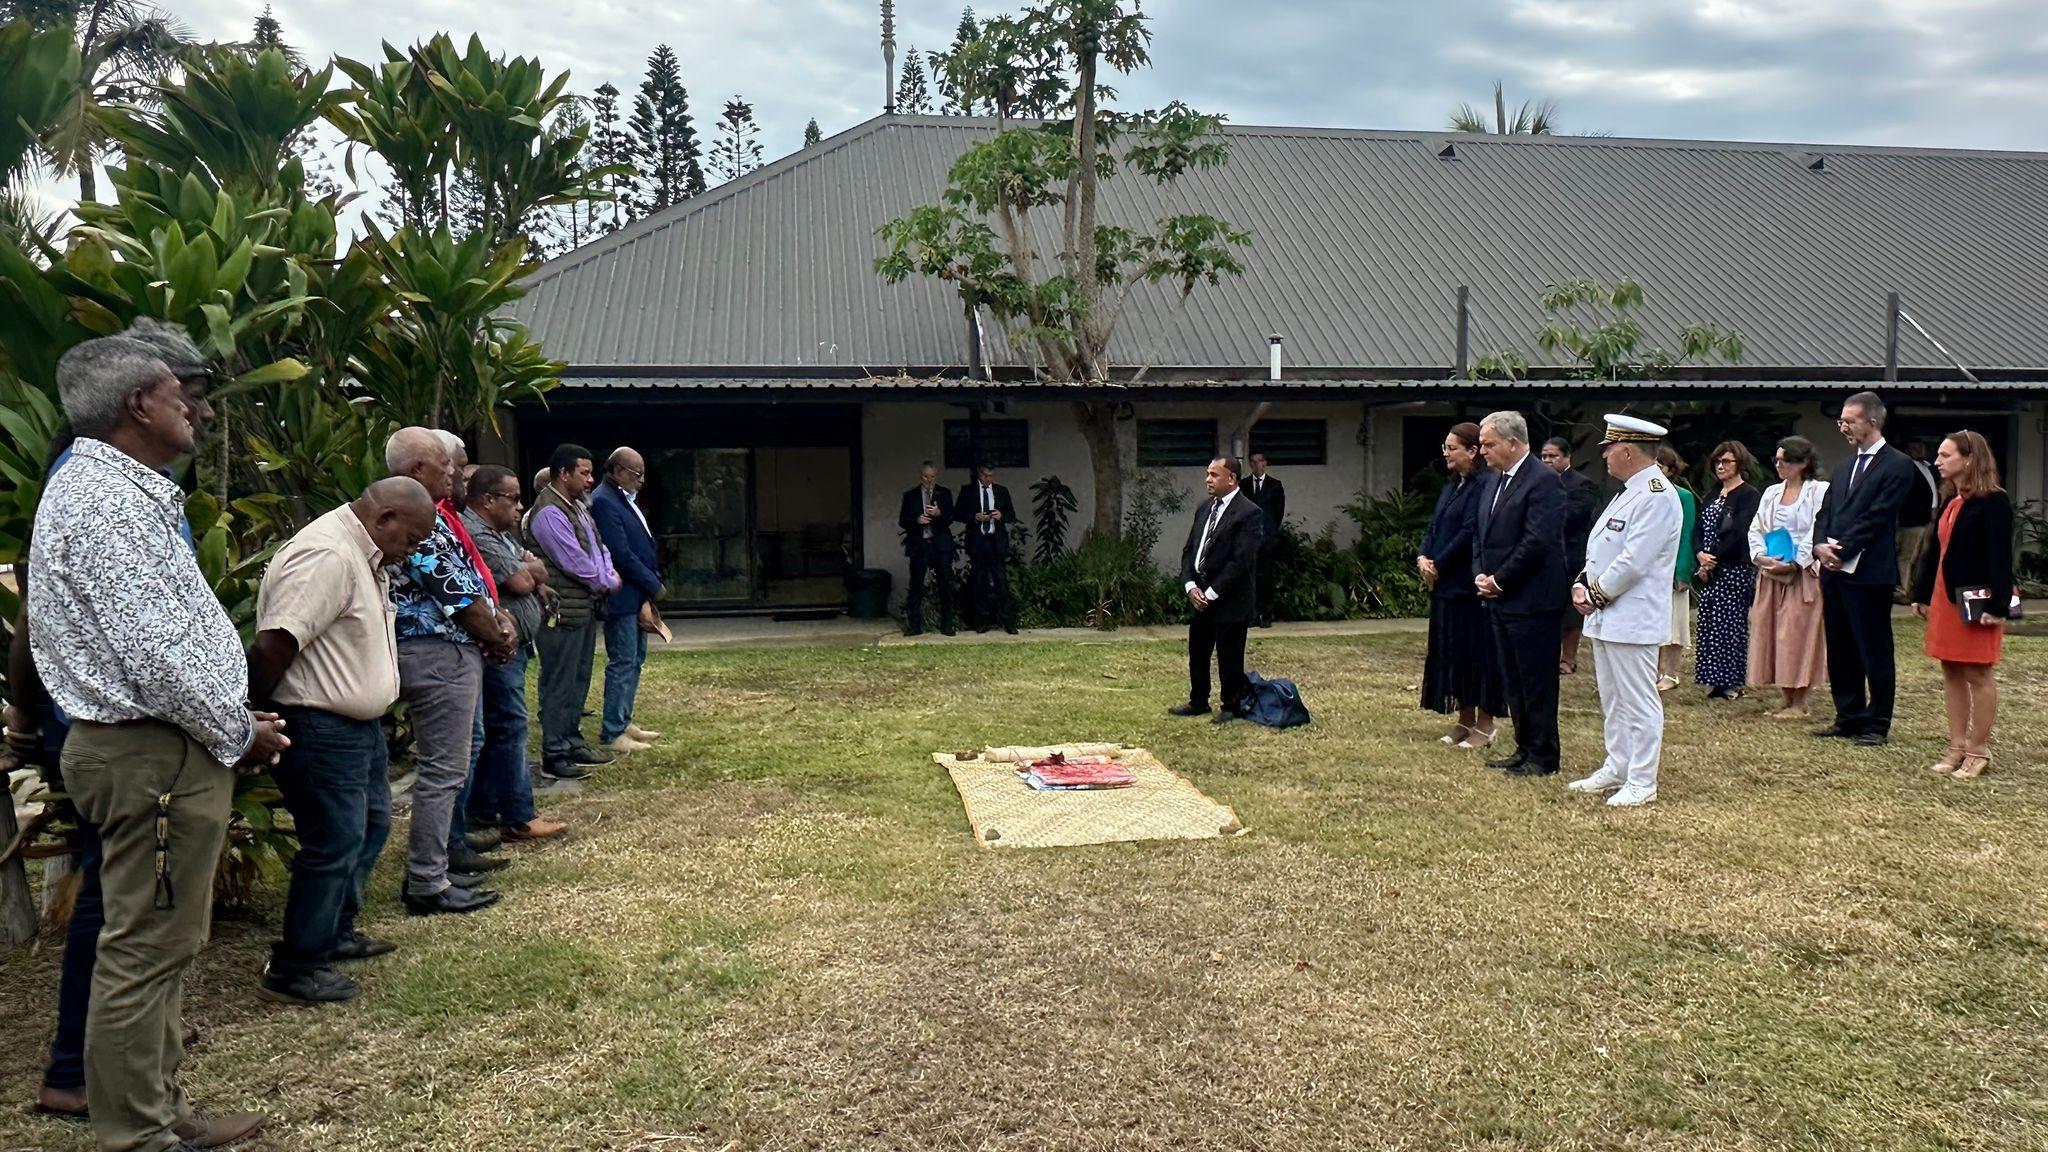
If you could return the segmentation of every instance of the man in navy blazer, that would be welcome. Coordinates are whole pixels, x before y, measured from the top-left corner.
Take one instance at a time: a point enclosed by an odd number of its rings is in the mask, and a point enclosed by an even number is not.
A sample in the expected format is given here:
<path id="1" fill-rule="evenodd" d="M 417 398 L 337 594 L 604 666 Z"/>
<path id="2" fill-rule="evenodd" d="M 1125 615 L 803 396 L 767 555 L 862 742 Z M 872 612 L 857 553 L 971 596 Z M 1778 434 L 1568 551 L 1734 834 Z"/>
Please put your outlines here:
<path id="1" fill-rule="evenodd" d="M 607 657 L 600 737 L 602 746 L 621 752 L 644 750 L 660 733 L 643 728 L 632 722 L 637 690 L 647 651 L 647 633 L 640 625 L 644 605 L 657 614 L 665 593 L 657 547 L 648 522 L 636 499 L 647 477 L 642 455 L 628 447 L 619 447 L 606 460 L 606 477 L 589 498 L 590 511 L 621 578 L 621 586 L 607 597 L 604 633 Z"/>
<path id="2" fill-rule="evenodd" d="M 1850 739 L 1866 747 L 1886 744 L 1895 700 L 1896 674 L 1892 619 L 1892 593 L 1898 571 L 1896 534 L 1901 507 L 1923 481 L 1909 458 L 1883 440 L 1886 407 L 1877 394 L 1863 391 L 1845 400 L 1837 424 L 1856 454 L 1836 470 L 1816 518 L 1814 556 L 1821 567 L 1823 617 L 1830 686 L 1836 709 L 1835 723 L 1814 733 L 1817 737 Z"/>
<path id="3" fill-rule="evenodd" d="M 1475 587 L 1488 605 L 1517 745 L 1514 754 L 1487 763 L 1518 776 L 1547 776 L 1559 771 L 1558 695 L 1562 613 L 1569 577 L 1565 569 L 1564 520 L 1567 498 L 1558 474 L 1531 456 L 1526 421 L 1519 413 L 1504 411 L 1487 416 L 1481 424 L 1480 450 L 1495 475 L 1480 500 L 1478 545 L 1473 564 Z"/>

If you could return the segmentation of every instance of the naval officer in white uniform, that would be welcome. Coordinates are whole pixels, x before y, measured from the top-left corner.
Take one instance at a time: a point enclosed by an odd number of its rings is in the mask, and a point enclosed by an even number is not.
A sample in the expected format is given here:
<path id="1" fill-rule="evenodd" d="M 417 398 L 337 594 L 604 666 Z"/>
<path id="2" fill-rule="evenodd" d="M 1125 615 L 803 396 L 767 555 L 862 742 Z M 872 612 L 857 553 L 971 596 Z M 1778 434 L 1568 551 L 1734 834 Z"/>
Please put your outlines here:
<path id="1" fill-rule="evenodd" d="M 1625 487 L 1595 520 L 1587 547 L 1586 565 L 1572 588 L 1573 605 L 1586 619 L 1583 635 L 1591 641 L 1603 714 L 1606 758 L 1597 773 L 1566 785 L 1570 790 L 1590 793 L 1613 792 L 1607 805 L 1626 808 L 1655 801 L 1664 722 L 1663 702 L 1656 689 L 1658 647 L 1669 639 L 1673 571 L 1680 540 L 1683 511 L 1677 492 L 1655 464 L 1655 453 L 1668 430 L 1643 419 L 1609 414 L 1601 453 L 1608 471 Z"/>

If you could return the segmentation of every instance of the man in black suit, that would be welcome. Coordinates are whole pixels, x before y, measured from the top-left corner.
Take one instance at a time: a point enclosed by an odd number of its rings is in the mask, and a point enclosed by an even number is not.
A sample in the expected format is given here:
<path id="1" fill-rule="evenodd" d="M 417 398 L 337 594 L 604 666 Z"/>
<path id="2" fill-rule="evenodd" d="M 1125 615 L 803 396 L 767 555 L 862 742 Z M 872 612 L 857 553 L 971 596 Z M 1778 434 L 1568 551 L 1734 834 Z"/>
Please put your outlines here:
<path id="1" fill-rule="evenodd" d="M 1245 644 L 1256 601 L 1256 566 L 1267 523 L 1264 511 L 1240 496 L 1238 463 L 1234 458 L 1220 457 L 1208 464 L 1204 485 L 1210 497 L 1198 511 L 1182 553 L 1183 586 L 1192 608 L 1188 637 L 1190 692 L 1188 701 L 1168 709 L 1175 716 L 1194 716 L 1209 713 L 1209 664 L 1213 650 L 1220 678 L 1221 695 L 1216 724 L 1239 718 L 1247 688 L 1244 666 Z"/>
<path id="2" fill-rule="evenodd" d="M 1544 776 L 1559 772 L 1558 695 L 1562 613 L 1569 577 L 1565 569 L 1563 527 L 1566 499 L 1559 475 L 1531 456 L 1525 419 L 1519 413 L 1504 411 L 1487 416 L 1481 424 L 1480 449 L 1494 475 L 1481 499 L 1474 584 L 1489 609 L 1517 746 L 1514 754 L 1487 763 L 1519 776 Z"/>
<path id="3" fill-rule="evenodd" d="M 1009 525 L 1016 518 L 1008 488 L 996 483 L 996 470 L 988 465 L 980 466 L 977 481 L 962 488 L 954 502 L 954 517 L 965 526 L 965 548 L 970 562 L 976 631 L 987 632 L 997 621 L 1009 635 L 1017 632 L 1007 566 L 1010 543 Z"/>
<path id="4" fill-rule="evenodd" d="M 953 495 L 938 482 L 938 468 L 929 459 L 921 464 L 919 485 L 904 492 L 898 522 L 904 533 L 904 546 L 909 562 L 909 584 L 905 606 L 905 636 L 914 636 L 923 633 L 923 607 L 930 575 L 935 574 L 940 587 L 940 631 L 946 635 L 954 635 L 955 598 L 953 518 Z"/>
<path id="5" fill-rule="evenodd" d="M 1575 575 L 1585 569 L 1588 540 L 1596 511 L 1598 485 L 1572 466 L 1570 443 L 1562 437 L 1552 437 L 1544 443 L 1540 456 L 1541 462 L 1559 475 L 1566 499 L 1563 525 L 1566 573 Z M 1561 612 L 1562 636 L 1559 657 L 1560 675 L 1576 674 L 1584 618 L 1576 609 Z"/>
<path id="6" fill-rule="evenodd" d="M 1256 623 L 1258 627 L 1270 627 L 1274 618 L 1273 607 L 1274 587 L 1272 559 L 1284 524 L 1286 509 L 1286 496 L 1283 482 L 1268 474 L 1268 461 L 1264 452 L 1253 452 L 1249 458 L 1251 477 L 1242 484 L 1245 496 L 1266 515 L 1266 534 L 1257 565 L 1257 600 Z"/>
<path id="7" fill-rule="evenodd" d="M 1816 519 L 1814 556 L 1821 566 L 1823 617 L 1830 686 L 1836 709 L 1835 722 L 1816 736 L 1851 739 L 1863 747 L 1886 744 L 1895 698 L 1896 670 L 1891 618 L 1892 594 L 1898 573 L 1897 529 L 1901 507 L 1923 481 L 1906 455 L 1884 442 L 1885 405 L 1877 394 L 1863 391 L 1845 400 L 1837 424 L 1856 454 L 1836 470 Z"/>

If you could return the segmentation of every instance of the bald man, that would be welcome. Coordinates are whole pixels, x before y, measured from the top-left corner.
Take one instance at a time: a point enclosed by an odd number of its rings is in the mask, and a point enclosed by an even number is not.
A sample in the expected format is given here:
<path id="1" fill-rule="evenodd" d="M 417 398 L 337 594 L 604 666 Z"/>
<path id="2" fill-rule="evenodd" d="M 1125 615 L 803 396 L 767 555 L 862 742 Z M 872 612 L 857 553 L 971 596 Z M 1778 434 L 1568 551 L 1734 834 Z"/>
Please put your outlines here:
<path id="1" fill-rule="evenodd" d="M 648 631 L 642 623 L 658 619 L 659 603 L 666 597 L 658 551 L 646 514 L 637 501 L 647 476 L 644 458 L 630 447 L 619 447 L 606 460 L 606 477 L 590 497 L 590 510 L 622 583 L 606 600 L 604 634 L 607 657 L 600 745 L 617 753 L 644 750 L 661 734 L 633 723 L 638 684 L 646 656 Z"/>
<path id="2" fill-rule="evenodd" d="M 356 996 L 356 984 L 337 970 L 335 961 L 360 959 L 392 950 L 390 945 L 362 935 L 354 927 L 366 884 L 390 829 L 388 765 L 380 718 L 400 694 L 400 679 L 387 560 L 411 554 L 436 526 L 436 504 L 425 487 L 409 477 L 392 477 L 372 484 L 358 499 L 317 519 L 284 545 L 265 572 L 257 603 L 258 634 L 249 652 L 251 697 L 274 707 L 296 737 L 272 772 L 301 841 L 292 863 L 282 934 L 262 975 L 259 990 L 265 998 L 296 1004 L 339 1002 Z"/>

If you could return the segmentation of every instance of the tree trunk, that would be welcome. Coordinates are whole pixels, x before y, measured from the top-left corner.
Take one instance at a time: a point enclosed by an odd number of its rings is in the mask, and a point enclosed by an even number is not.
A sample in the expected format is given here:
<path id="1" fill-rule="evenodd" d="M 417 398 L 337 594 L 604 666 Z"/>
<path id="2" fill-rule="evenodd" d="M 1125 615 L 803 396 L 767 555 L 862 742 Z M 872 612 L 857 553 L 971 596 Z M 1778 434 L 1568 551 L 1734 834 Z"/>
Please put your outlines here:
<path id="1" fill-rule="evenodd" d="M 1097 401 L 1078 401 L 1073 405 L 1076 422 L 1089 449 L 1095 489 L 1092 533 L 1112 538 L 1121 536 L 1123 501 L 1123 469 L 1116 433 L 1115 402 L 1107 400 Z"/>
<path id="2" fill-rule="evenodd" d="M 0 949 L 11 949 L 34 938 L 37 930 L 37 911 L 28 885 L 24 863 L 18 856 L 0 866 Z M 19 830 L 11 793 L 0 801 L 0 848 L 12 843 Z"/>

